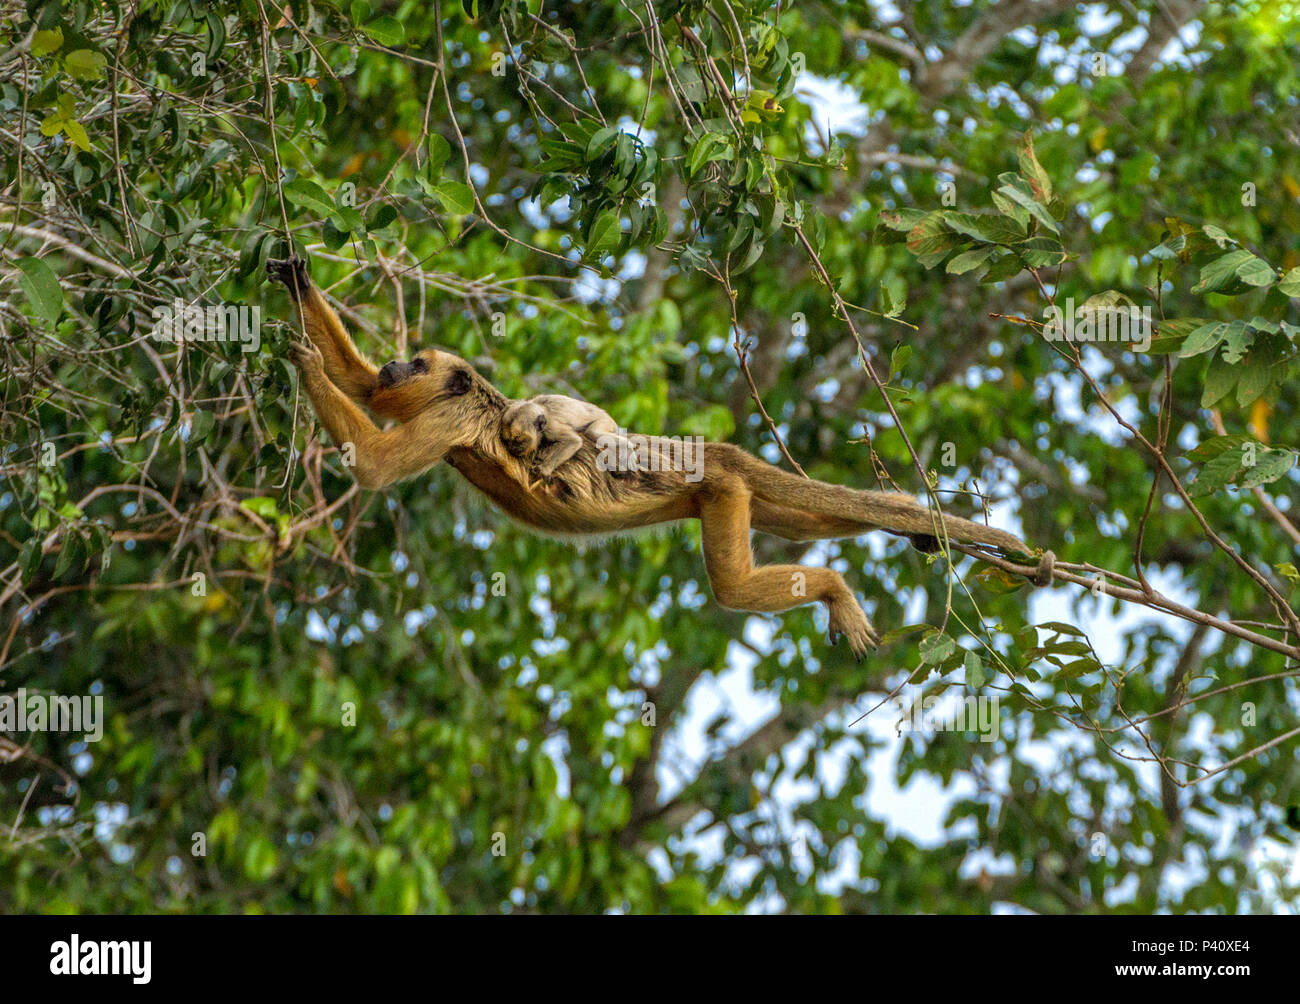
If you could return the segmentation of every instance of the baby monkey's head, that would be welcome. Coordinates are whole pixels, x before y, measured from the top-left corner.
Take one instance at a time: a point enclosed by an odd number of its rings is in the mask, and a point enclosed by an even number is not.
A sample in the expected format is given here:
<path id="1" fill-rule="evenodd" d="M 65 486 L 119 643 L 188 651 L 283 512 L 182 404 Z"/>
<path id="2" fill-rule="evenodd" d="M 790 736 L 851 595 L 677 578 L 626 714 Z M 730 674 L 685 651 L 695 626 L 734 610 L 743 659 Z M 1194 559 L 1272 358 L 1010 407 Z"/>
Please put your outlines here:
<path id="1" fill-rule="evenodd" d="M 501 436 L 508 452 L 516 458 L 525 458 L 534 454 L 540 445 L 543 433 L 547 424 L 546 412 L 538 405 L 530 401 L 514 402 L 506 411 L 502 423 Z"/>

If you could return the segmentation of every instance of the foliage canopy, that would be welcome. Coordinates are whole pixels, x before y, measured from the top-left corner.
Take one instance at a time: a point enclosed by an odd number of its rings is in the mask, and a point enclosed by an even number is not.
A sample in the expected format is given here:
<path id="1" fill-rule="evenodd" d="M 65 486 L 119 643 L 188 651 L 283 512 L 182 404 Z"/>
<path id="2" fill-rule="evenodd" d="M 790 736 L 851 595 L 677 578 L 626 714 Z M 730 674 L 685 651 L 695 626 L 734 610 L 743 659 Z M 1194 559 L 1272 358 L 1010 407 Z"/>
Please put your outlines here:
<path id="1" fill-rule="evenodd" d="M 0 909 L 19 911 L 988 911 L 1001 902 L 1041 912 L 1274 910 L 1297 902 L 1285 857 L 1297 820 L 1294 446 L 1300 177 L 1297 26 L 1289 4 L 922 2 L 896 9 L 850 2 L 392 2 L 0 0 L 0 353 L 4 360 L 0 447 L 0 689 L 104 697 L 104 737 L 6 732 L 0 743 Z M 1004 569 L 922 556 L 891 537 L 813 549 L 850 575 L 878 626 L 901 628 L 862 666 L 825 644 L 809 608 L 769 620 L 724 612 L 709 600 L 695 530 L 578 549 L 524 535 L 443 469 L 383 496 L 359 491 L 315 426 L 284 357 L 294 318 L 263 267 L 293 241 L 375 359 L 435 343 L 474 360 L 507 395 L 565 391 L 597 401 L 630 429 L 723 438 L 831 481 L 925 492 L 954 512 L 990 506 L 1064 561 L 1051 597 L 1029 599 Z M 1002 731 L 989 745 L 956 733 L 904 733 L 854 722 L 904 681 L 927 696 L 998 697 Z M 1151 306 L 1151 349 L 1049 341 L 1046 308 Z M 160 310 L 182 303 L 259 306 L 259 343 L 156 340 Z M 887 773 L 946 790 L 938 840 L 909 837 L 875 801 Z M 752 690 L 745 722 L 710 698 L 711 680 L 742 678 Z M 756 537 L 761 560 L 800 560 L 808 549 Z"/>

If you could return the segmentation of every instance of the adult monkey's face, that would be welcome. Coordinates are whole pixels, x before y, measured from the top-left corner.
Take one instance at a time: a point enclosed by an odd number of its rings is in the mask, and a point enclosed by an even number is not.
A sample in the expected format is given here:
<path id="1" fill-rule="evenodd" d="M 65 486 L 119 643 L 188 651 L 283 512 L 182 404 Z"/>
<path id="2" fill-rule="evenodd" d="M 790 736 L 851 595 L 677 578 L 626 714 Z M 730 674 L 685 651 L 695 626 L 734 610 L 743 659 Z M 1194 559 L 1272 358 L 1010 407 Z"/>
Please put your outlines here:
<path id="1" fill-rule="evenodd" d="M 428 373 L 428 362 L 418 354 L 414 359 L 408 362 L 394 360 L 387 363 L 379 370 L 377 377 L 379 387 L 390 388 L 414 375 Z"/>
<path id="2" fill-rule="evenodd" d="M 408 362 L 390 361 L 377 372 L 375 387 L 368 401 L 370 408 L 378 414 L 407 421 L 436 401 L 463 395 L 469 391 L 475 378 L 474 372 L 464 360 L 453 354 L 433 349 L 427 349 L 417 354 Z"/>

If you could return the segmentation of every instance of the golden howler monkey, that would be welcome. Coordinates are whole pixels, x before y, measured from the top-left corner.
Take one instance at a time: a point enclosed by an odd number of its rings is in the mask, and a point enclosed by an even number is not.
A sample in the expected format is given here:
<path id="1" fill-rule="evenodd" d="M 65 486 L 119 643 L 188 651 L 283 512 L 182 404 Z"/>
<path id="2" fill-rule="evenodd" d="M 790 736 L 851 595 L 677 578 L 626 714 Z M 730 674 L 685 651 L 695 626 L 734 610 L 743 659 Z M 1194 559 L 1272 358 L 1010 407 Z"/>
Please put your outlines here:
<path id="1" fill-rule="evenodd" d="M 848 488 L 788 474 L 727 443 L 704 443 L 697 479 L 668 463 L 644 465 L 616 474 L 602 468 L 595 444 L 588 438 L 565 468 L 559 484 L 544 491 L 532 490 L 525 461 L 511 455 L 501 438 L 503 416 L 512 404 L 462 358 L 433 348 L 377 368 L 361 355 L 335 312 L 310 280 L 302 258 L 268 262 L 268 275 L 285 284 L 299 309 L 309 342 L 296 342 L 289 353 L 319 419 L 337 445 L 353 445 L 352 474 L 362 487 L 378 490 L 427 470 L 443 459 L 512 518 L 542 533 L 571 537 L 600 537 L 687 519 L 700 520 L 705 564 L 714 596 L 725 608 L 772 613 L 818 601 L 827 604 L 832 642 L 844 635 L 859 658 L 878 641 L 875 632 L 845 579 L 829 568 L 792 565 L 754 566 L 750 543 L 751 528 L 793 541 L 855 537 L 877 528 L 923 538 L 941 536 L 1027 554 L 1027 545 L 1009 533 L 945 514 L 941 531 L 936 515 L 906 495 Z M 398 421 L 392 428 L 379 429 L 362 409 Z"/>

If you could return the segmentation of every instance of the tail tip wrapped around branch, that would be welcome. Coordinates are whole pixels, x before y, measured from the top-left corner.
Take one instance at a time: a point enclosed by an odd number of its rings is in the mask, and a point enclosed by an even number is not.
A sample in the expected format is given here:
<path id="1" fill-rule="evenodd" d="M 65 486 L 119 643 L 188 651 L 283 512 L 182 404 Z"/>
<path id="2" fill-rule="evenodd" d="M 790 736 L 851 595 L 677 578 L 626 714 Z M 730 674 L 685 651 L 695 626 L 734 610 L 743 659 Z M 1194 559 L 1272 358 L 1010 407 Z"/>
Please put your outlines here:
<path id="1" fill-rule="evenodd" d="M 1031 580 L 1035 586 L 1044 587 L 1051 585 L 1056 558 L 1054 552 L 1050 550 L 1045 550 L 1040 557 L 1038 566 Z"/>

